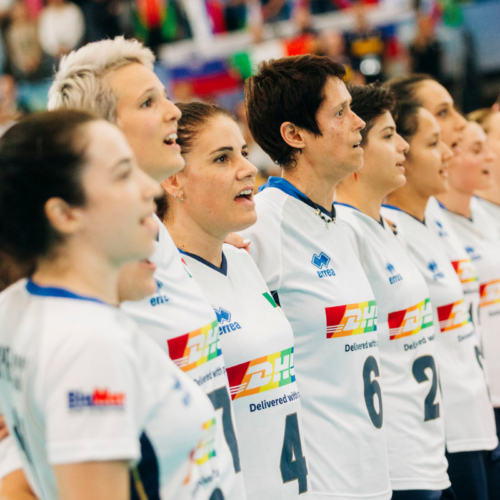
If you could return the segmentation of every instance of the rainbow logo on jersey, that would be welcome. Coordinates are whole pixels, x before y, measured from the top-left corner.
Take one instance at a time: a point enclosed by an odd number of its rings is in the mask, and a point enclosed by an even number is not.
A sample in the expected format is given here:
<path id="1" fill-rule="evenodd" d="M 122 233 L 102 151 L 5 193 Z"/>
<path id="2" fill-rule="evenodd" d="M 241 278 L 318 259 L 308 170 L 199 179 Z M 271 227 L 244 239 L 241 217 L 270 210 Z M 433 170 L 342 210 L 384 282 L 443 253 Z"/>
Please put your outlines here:
<path id="1" fill-rule="evenodd" d="M 390 340 L 395 340 L 417 334 L 422 330 L 433 325 L 432 306 L 429 297 L 423 301 L 407 309 L 389 313 L 388 317 L 389 331 L 389 336 Z"/>
<path id="2" fill-rule="evenodd" d="M 216 420 L 215 417 L 202 425 L 202 438 L 199 444 L 194 453 L 193 459 L 195 460 L 198 465 L 202 465 L 208 461 L 216 455 L 215 446 Z"/>
<path id="3" fill-rule="evenodd" d="M 437 309 L 440 330 L 442 333 L 465 326 L 469 323 L 470 319 L 469 315 L 464 306 L 463 298 L 457 302 L 439 307 Z"/>
<path id="4" fill-rule="evenodd" d="M 377 330 L 377 309 L 376 300 L 359 303 L 325 308 L 326 318 L 326 339 L 336 338 L 372 332 Z"/>
<path id="5" fill-rule="evenodd" d="M 295 382 L 295 376 L 293 358 L 294 347 L 228 368 L 227 372 L 230 388 L 232 400 L 264 392 L 270 390 L 279 388 L 289 384 Z"/>
<path id="6" fill-rule="evenodd" d="M 219 330 L 217 320 L 201 328 L 189 333 L 167 341 L 169 350 L 169 354 L 174 363 L 184 371 L 187 372 L 221 355 L 221 350 L 219 346 Z"/>
<path id="7" fill-rule="evenodd" d="M 452 261 L 453 267 L 459 278 L 462 283 L 474 282 L 478 280 L 476 272 L 471 260 L 469 259 L 463 259 L 465 260 Z"/>
<path id="8" fill-rule="evenodd" d="M 500 280 L 495 280 L 490 282 L 480 285 L 480 307 L 484 307 L 495 304 L 500 302 Z"/>

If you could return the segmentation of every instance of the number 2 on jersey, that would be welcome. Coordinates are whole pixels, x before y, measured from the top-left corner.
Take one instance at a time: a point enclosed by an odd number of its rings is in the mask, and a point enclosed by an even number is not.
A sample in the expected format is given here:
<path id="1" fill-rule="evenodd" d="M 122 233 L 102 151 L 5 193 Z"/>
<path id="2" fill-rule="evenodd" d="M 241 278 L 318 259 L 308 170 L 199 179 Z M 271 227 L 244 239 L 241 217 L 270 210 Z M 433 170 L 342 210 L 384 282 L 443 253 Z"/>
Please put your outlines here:
<path id="1" fill-rule="evenodd" d="M 283 484 L 294 480 L 298 480 L 299 494 L 303 493 L 307 491 L 307 478 L 308 472 L 305 458 L 302 451 L 300 436 L 297 413 L 286 415 L 284 441 L 282 449 L 280 466 L 283 480 Z"/>
<path id="2" fill-rule="evenodd" d="M 429 355 L 425 355 L 418 358 L 414 361 L 412 371 L 414 377 L 419 384 L 428 381 L 429 379 L 425 371 L 427 368 L 432 370 L 432 383 L 430 391 L 425 399 L 424 410 L 424 421 L 428 421 L 436 419 L 440 417 L 440 412 L 439 403 L 434 403 L 437 391 L 438 383 L 434 358 Z"/>
<path id="3" fill-rule="evenodd" d="M 369 356 L 366 360 L 363 367 L 364 397 L 369 416 L 374 426 L 379 430 L 383 424 L 383 416 L 382 395 L 380 386 L 378 382 L 375 378 L 380 376 L 379 368 L 376 360 L 373 356 Z M 376 394 L 378 398 L 379 410 L 377 413 L 374 399 Z M 372 381 L 372 373 L 374 373 L 374 378 Z"/>

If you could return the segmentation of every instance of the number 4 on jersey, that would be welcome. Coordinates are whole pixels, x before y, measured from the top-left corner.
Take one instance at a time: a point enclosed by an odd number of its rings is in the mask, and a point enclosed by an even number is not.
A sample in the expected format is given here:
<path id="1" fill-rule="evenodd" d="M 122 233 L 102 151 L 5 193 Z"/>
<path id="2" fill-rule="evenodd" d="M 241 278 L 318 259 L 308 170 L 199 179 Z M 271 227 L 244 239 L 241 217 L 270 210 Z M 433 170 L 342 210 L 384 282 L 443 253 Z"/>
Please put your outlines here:
<path id="1" fill-rule="evenodd" d="M 297 412 L 286 416 L 284 440 L 281 457 L 281 461 L 280 465 L 283 481 L 285 483 L 296 480 L 298 480 L 299 494 L 303 493 L 307 491 L 307 478 L 308 472 L 306 464 L 306 460 L 303 455 L 300 437 Z"/>

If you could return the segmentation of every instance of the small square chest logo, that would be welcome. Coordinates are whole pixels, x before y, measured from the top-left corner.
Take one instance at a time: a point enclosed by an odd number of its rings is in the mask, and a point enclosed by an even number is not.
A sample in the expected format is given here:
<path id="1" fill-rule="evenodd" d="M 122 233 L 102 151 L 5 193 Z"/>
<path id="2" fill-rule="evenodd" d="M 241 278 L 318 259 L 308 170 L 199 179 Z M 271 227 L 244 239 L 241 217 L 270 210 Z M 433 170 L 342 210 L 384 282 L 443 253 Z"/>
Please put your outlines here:
<path id="1" fill-rule="evenodd" d="M 319 255 L 315 254 L 313 256 L 311 262 L 315 267 L 320 270 L 316 272 L 320 278 L 335 276 L 336 275 L 333 269 L 329 268 L 329 264 L 331 259 L 323 251 Z"/>

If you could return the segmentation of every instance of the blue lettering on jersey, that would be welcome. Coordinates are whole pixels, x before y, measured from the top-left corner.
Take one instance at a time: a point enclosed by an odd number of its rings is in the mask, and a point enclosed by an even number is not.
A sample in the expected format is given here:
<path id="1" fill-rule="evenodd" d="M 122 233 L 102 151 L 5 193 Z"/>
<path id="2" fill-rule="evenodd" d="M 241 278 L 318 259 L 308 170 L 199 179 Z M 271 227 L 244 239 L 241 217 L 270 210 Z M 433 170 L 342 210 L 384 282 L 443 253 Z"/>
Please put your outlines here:
<path id="1" fill-rule="evenodd" d="M 317 273 L 320 278 L 332 276 L 336 275 L 333 269 L 328 268 L 330 262 L 330 258 L 323 251 L 319 255 L 315 254 L 313 255 L 311 263 L 316 267 L 322 271 L 317 271 Z M 326 268 L 323 270 L 321 269 Z"/>
<path id="2" fill-rule="evenodd" d="M 68 406 L 71 410 L 87 408 L 105 408 L 124 409 L 126 393 L 113 393 L 107 389 L 95 389 L 93 393 L 86 393 L 77 390 L 68 392 Z"/>
<path id="3" fill-rule="evenodd" d="M 165 304 L 169 301 L 168 297 L 165 295 L 161 295 L 160 292 L 163 286 L 163 284 L 160 280 L 156 279 L 155 280 L 157 285 L 157 289 L 156 294 L 158 294 L 158 296 L 152 297 L 150 300 L 150 305 L 154 307 L 158 305 Z"/>
<path id="4" fill-rule="evenodd" d="M 389 277 L 389 281 L 391 285 L 395 283 L 403 280 L 401 274 L 397 273 L 393 265 L 387 262 L 386 269 L 392 276 Z"/>
<path id="5" fill-rule="evenodd" d="M 436 262 L 434 261 L 430 261 L 428 265 L 428 269 L 433 273 L 433 279 L 436 281 L 441 278 L 444 278 L 444 274 L 440 271 Z"/>
<path id="6" fill-rule="evenodd" d="M 231 322 L 231 313 L 221 307 L 220 309 L 214 309 L 216 314 L 219 325 L 219 334 L 229 333 L 236 330 L 242 328 L 238 322 Z"/>
<path id="7" fill-rule="evenodd" d="M 444 229 L 442 223 L 439 221 L 435 219 L 434 221 L 438 228 L 438 233 L 440 237 L 444 237 L 448 236 L 448 235 Z"/>
<path id="8" fill-rule="evenodd" d="M 464 248 L 472 261 L 473 261 L 481 259 L 481 256 L 476 254 L 475 251 L 476 250 L 472 247 L 468 246 Z"/>

